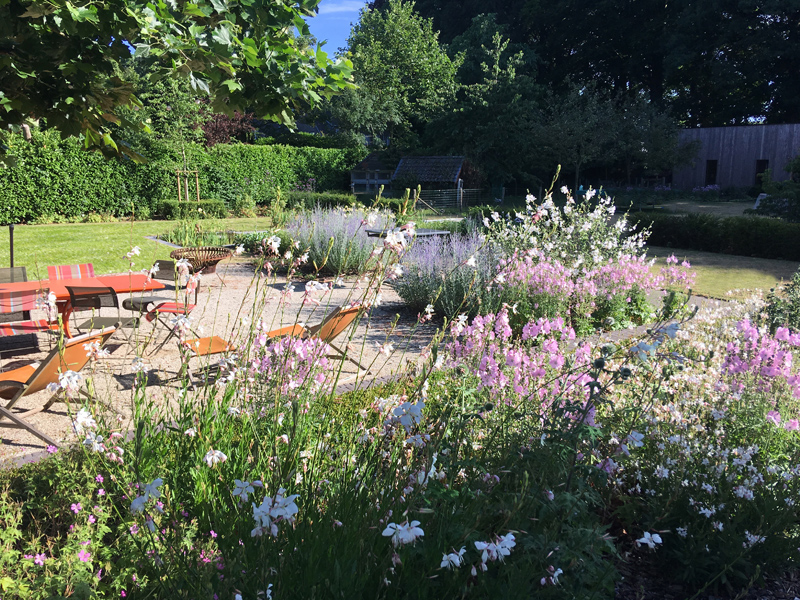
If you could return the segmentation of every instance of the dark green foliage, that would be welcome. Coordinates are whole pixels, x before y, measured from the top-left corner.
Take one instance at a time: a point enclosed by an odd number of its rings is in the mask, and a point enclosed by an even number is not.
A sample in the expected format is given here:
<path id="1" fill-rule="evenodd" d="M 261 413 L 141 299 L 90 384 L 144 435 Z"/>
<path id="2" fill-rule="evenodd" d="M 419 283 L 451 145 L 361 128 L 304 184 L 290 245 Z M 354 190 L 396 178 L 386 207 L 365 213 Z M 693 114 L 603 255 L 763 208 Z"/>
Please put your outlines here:
<path id="1" fill-rule="evenodd" d="M 342 136 L 326 136 L 300 132 L 293 133 L 289 132 L 273 137 L 263 137 L 255 141 L 255 145 L 283 145 L 297 147 L 332 148 L 353 148 L 352 139 Z"/>
<path id="2" fill-rule="evenodd" d="M 756 217 L 732 217 L 722 218 L 706 214 L 693 214 L 682 216 L 649 213 L 645 214 L 631 213 L 628 219 L 639 224 L 639 228 L 651 226 L 652 233 L 648 240 L 651 245 L 773 259 L 800 260 L 800 224 L 790 223 L 775 219 Z"/>
<path id="3" fill-rule="evenodd" d="M 26 143 L 20 135 L 11 136 L 8 154 L 17 160 L 18 166 L 0 171 L 0 224 L 28 222 L 44 215 L 57 214 L 67 218 L 80 216 L 93 212 L 128 217 L 135 208 L 137 218 L 148 218 L 156 212 L 161 200 L 177 200 L 176 170 L 188 165 L 189 169 L 198 171 L 201 197 L 222 201 L 231 209 L 248 194 L 257 204 L 271 204 L 278 189 L 285 191 L 311 179 L 315 179 L 315 188 L 322 191 L 346 189 L 349 182 L 349 170 L 364 156 L 361 149 L 330 149 L 220 144 L 208 149 L 199 144 L 185 143 L 186 164 L 178 146 L 156 140 L 149 141 L 143 153 L 151 158 L 150 162 L 138 165 L 130 161 L 106 161 L 100 156 L 84 152 L 78 139 L 61 140 L 54 132 L 34 132 L 33 143 Z M 190 183 L 190 197 L 194 196 L 194 184 Z"/>
<path id="4" fill-rule="evenodd" d="M 325 208 L 331 208 L 340 206 L 349 207 L 356 205 L 356 196 L 351 194 L 327 192 L 288 191 L 282 194 L 286 201 L 287 208 L 302 208 L 311 209 L 318 205 Z"/>
<path id="5" fill-rule="evenodd" d="M 227 216 L 227 209 L 224 202 L 217 200 L 202 200 L 198 201 L 191 201 L 164 200 L 159 203 L 158 208 L 158 215 L 166 219 L 171 220 L 194 218 L 200 219 L 215 218 L 223 218 Z"/>
<path id="6" fill-rule="evenodd" d="M 789 283 L 776 289 L 771 290 L 767 298 L 767 305 L 766 309 L 770 328 L 773 332 L 779 327 L 783 326 L 788 327 L 796 331 L 800 331 L 800 270 L 794 275 Z"/>

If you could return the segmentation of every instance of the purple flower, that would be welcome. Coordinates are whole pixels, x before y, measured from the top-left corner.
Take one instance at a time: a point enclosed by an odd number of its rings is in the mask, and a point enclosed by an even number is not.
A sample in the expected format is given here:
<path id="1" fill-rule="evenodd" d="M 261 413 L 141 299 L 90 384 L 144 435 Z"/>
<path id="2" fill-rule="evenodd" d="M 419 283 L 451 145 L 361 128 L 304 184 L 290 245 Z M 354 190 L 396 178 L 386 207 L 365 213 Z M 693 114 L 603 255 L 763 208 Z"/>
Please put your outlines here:
<path id="1" fill-rule="evenodd" d="M 766 416 L 767 421 L 772 423 L 777 426 L 780 425 L 781 420 L 781 416 L 779 412 L 774 410 L 768 412 Z"/>
<path id="2" fill-rule="evenodd" d="M 213 538 L 217 538 L 217 535 L 215 531 L 213 530 L 210 531 L 210 536 Z"/>
<path id="3" fill-rule="evenodd" d="M 788 431 L 795 431 L 799 429 L 800 429 L 800 424 L 797 419 L 790 419 L 792 420 L 787 420 L 787 421 L 784 425 L 785 430 Z"/>
<path id="4" fill-rule="evenodd" d="M 89 562 L 91 558 L 91 554 L 87 551 L 85 550 L 81 550 L 81 551 L 78 555 L 79 560 L 82 562 Z"/>
<path id="5" fill-rule="evenodd" d="M 103 475 L 99 474 L 95 476 L 95 481 L 99 483 L 103 483 L 104 481 Z"/>
<path id="6" fill-rule="evenodd" d="M 95 519 L 94 515 L 90 515 L 88 519 L 88 521 L 90 524 L 94 524 L 96 521 L 96 517 Z"/>
<path id="7" fill-rule="evenodd" d="M 82 509 L 82 507 L 80 503 L 72 503 L 70 509 L 76 514 L 78 514 Z"/>
<path id="8" fill-rule="evenodd" d="M 49 445 L 46 447 L 46 451 L 50 454 L 55 454 L 58 450 L 57 446 Z"/>
<path id="9" fill-rule="evenodd" d="M 37 553 L 35 557 L 34 562 L 36 565 L 43 566 L 45 561 L 48 559 L 44 553 L 40 554 Z"/>

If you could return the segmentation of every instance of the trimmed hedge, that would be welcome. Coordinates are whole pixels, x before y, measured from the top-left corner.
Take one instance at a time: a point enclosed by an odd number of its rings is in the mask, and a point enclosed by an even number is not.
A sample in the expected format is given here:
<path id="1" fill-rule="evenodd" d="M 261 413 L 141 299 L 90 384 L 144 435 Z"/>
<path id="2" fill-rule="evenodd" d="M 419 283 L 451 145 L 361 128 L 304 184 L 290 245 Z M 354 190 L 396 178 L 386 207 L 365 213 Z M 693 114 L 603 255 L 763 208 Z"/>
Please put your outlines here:
<path id="1" fill-rule="evenodd" d="M 18 160 L 16 167 L 0 170 L 0 224 L 29 222 L 43 215 L 60 215 L 66 218 L 79 217 L 93 212 L 127 217 L 132 212 L 141 220 L 156 215 L 163 200 L 175 200 L 177 196 L 176 170 L 185 168 L 182 149 L 152 139 L 138 150 L 151 161 L 138 165 L 129 160 L 106 160 L 99 154 L 85 151 L 77 138 L 62 139 L 53 131 L 34 131 L 32 143 L 25 142 L 21 135 L 10 135 L 8 153 Z M 330 149 L 234 144 L 219 144 L 209 148 L 188 142 L 183 148 L 190 170 L 198 170 L 201 197 L 222 201 L 229 207 L 247 195 L 260 204 L 268 204 L 274 199 L 277 189 L 288 191 L 313 179 L 318 191 L 345 190 L 349 185 L 349 172 L 363 157 L 365 151 L 358 149 Z"/>
<path id="2" fill-rule="evenodd" d="M 684 216 L 646 213 L 628 215 L 629 220 L 638 224 L 639 228 L 651 226 L 651 234 L 647 243 L 652 245 L 773 259 L 800 261 L 800 224 L 762 217 L 729 217 L 723 218 L 708 214 L 691 214 Z"/>
<path id="3" fill-rule="evenodd" d="M 357 199 L 353 194 L 347 193 L 317 192 L 295 191 L 290 191 L 282 194 L 286 201 L 287 208 L 301 208 L 312 209 L 318 205 L 324 208 L 343 207 L 350 207 L 355 206 Z"/>

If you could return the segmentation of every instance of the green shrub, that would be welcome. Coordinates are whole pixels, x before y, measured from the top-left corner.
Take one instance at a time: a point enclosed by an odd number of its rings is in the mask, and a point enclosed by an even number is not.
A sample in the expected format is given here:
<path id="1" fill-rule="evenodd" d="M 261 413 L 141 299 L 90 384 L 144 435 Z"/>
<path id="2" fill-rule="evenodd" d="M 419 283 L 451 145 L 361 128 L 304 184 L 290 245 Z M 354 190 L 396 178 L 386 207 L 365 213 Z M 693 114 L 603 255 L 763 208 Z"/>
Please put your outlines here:
<path id="1" fill-rule="evenodd" d="M 684 216 L 652 214 L 642 215 L 633 213 L 628 218 L 643 227 L 651 226 L 651 234 L 648 242 L 653 245 L 773 259 L 800 260 L 800 224 L 790 223 L 775 219 L 760 217 L 732 217 L 722 218 L 707 214 L 692 214 Z"/>
<path id="2" fill-rule="evenodd" d="M 219 200 L 232 207 L 248 194 L 258 205 L 272 203 L 278 189 L 288 190 L 313 178 L 316 189 L 322 191 L 348 189 L 350 169 L 363 159 L 364 151 L 357 148 L 328 148 L 218 144 L 212 148 L 190 143 L 178 148 L 158 140 L 148 141 L 140 151 L 149 161 L 143 165 L 127 160 L 107 160 L 97 153 L 86 152 L 77 139 L 62 140 L 53 132 L 34 131 L 32 143 L 27 143 L 20 134 L 9 136 L 9 155 L 17 160 L 18 166 L 0 171 L 0 224 L 32 222 L 44 215 L 58 215 L 62 218 L 82 218 L 89 213 L 110 214 L 119 217 L 135 214 L 136 218 L 149 218 L 158 212 L 160 201 L 176 199 L 176 170 L 196 170 L 201 195 Z M 191 194 L 195 185 L 190 181 Z"/>
<path id="3" fill-rule="evenodd" d="M 285 199 L 287 207 L 297 209 L 312 209 L 318 206 L 323 208 L 346 207 L 351 207 L 356 205 L 356 198 L 353 194 L 345 193 L 323 192 L 295 191 L 282 192 L 282 195 Z"/>
<path id="4" fill-rule="evenodd" d="M 770 329 L 774 332 L 778 327 L 788 327 L 796 331 L 800 331 L 800 270 L 794 274 L 794 275 L 789 283 L 778 288 L 771 290 L 767 298 L 766 312 L 767 312 Z"/>
<path id="5" fill-rule="evenodd" d="M 227 209 L 224 202 L 217 200 L 213 200 L 187 201 L 181 202 L 170 200 L 164 200 L 159 203 L 158 211 L 159 215 L 168 220 L 174 220 L 192 218 L 204 219 L 211 218 L 223 218 L 227 216 Z"/>
<path id="6" fill-rule="evenodd" d="M 233 240 L 233 244 L 244 246 L 244 251 L 253 254 L 262 254 L 266 245 L 266 240 L 276 235 L 281 241 L 278 250 L 278 254 L 281 255 L 291 248 L 292 240 L 288 233 L 281 230 L 271 232 L 267 231 L 254 232 L 236 235 Z"/>

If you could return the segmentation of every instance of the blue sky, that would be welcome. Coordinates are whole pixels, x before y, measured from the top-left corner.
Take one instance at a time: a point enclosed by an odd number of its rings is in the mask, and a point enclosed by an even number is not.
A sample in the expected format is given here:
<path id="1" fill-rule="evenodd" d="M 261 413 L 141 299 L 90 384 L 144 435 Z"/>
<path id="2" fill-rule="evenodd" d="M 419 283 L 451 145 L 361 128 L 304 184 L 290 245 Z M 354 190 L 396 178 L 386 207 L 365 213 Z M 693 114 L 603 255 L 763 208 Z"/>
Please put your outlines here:
<path id="1" fill-rule="evenodd" d="M 321 41 L 327 40 L 324 50 L 332 55 L 340 48 L 344 47 L 351 28 L 351 23 L 355 23 L 358 19 L 359 10 L 366 5 L 366 0 L 321 0 L 318 15 L 307 20 L 311 33 Z"/>

